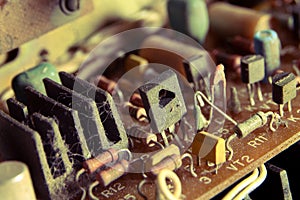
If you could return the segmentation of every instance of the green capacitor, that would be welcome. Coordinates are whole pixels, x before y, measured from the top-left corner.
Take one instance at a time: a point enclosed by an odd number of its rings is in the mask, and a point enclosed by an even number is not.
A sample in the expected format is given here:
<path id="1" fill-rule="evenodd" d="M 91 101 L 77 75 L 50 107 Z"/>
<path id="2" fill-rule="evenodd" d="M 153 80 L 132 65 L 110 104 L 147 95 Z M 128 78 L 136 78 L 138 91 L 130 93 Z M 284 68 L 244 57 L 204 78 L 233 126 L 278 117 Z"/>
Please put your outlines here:
<path id="1" fill-rule="evenodd" d="M 203 43 L 206 37 L 208 31 L 209 25 L 209 19 L 208 15 L 207 6 L 204 0 L 169 0 L 167 4 L 168 15 L 170 24 L 173 29 L 188 35 Z"/>
<path id="2" fill-rule="evenodd" d="M 60 79 L 58 75 L 58 73 L 54 65 L 44 62 L 34 67 L 21 73 L 14 77 L 12 81 L 12 87 L 15 93 L 17 100 L 27 105 L 27 100 L 24 89 L 28 86 L 32 87 L 36 90 L 44 94 L 46 94 L 45 87 L 44 89 L 43 79 L 45 78 L 49 78 L 59 83 L 60 83 Z"/>

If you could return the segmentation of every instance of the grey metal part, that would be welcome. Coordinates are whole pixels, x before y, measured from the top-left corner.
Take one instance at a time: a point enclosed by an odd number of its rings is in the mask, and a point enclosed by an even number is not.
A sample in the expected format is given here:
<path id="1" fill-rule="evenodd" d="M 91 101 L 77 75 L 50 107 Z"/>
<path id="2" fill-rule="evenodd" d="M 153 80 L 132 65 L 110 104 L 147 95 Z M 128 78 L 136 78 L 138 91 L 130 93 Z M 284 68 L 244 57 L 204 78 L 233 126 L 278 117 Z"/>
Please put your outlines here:
<path id="1" fill-rule="evenodd" d="M 73 110 L 54 100 L 36 91 L 33 88 L 29 87 L 25 89 L 26 91 L 29 102 L 28 108 L 29 114 L 34 114 L 32 113 L 38 112 L 46 116 L 52 117 L 57 120 L 58 126 L 63 139 L 68 146 L 70 151 L 73 153 L 68 156 L 74 160 L 74 165 L 81 162 L 86 159 L 90 158 L 90 153 L 87 147 L 86 141 L 84 137 L 77 111 Z"/>

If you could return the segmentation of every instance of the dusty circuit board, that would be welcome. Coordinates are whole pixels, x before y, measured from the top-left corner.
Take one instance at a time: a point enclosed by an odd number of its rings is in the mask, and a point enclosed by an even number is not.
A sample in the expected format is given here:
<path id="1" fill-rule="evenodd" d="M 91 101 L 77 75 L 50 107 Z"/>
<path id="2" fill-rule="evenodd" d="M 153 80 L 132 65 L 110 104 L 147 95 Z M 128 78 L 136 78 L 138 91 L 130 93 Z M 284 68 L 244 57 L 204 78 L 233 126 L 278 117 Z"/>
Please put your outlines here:
<path id="1" fill-rule="evenodd" d="M 86 57 L 78 59 L 82 67 L 71 73 L 65 73 L 62 67 L 55 81 L 48 79 L 41 81 L 47 90 L 43 93 L 37 86 L 25 87 L 26 99 L 17 96 L 7 101 L 13 108 L 5 106 L 5 101 L 1 102 L 5 112 L 0 112 L 0 162 L 14 159 L 26 162 L 33 177 L 33 183 L 38 199 L 115 199 L 122 200 L 149 199 L 167 200 L 159 195 L 157 178 L 153 171 L 144 171 L 149 157 L 169 146 L 176 145 L 180 150 L 179 156 L 186 154 L 191 155 L 193 170 L 197 177 L 191 171 L 191 160 L 180 157 L 182 164 L 178 167 L 175 162 L 175 172 L 181 183 L 182 191 L 179 199 L 221 199 L 236 185 L 245 179 L 262 164 L 272 164 L 287 171 L 291 186 L 280 188 L 276 191 L 262 185 L 263 193 L 283 194 L 286 199 L 300 199 L 297 181 L 300 177 L 295 166 L 300 154 L 300 125 L 300 100 L 299 89 L 300 63 L 299 42 L 295 35 L 277 22 L 272 28 L 277 32 L 281 43 L 280 58 L 281 63 L 271 76 L 287 72 L 295 74 L 294 79 L 296 97 L 291 100 L 291 112 L 286 104 L 282 111 L 278 104 L 274 102 L 274 97 L 272 79 L 264 80 L 260 85 L 263 99 L 259 100 L 257 94 L 253 92 L 255 105 L 251 105 L 247 84 L 242 81 L 240 71 L 240 62 L 243 56 L 253 54 L 253 49 L 240 50 L 226 39 L 210 30 L 202 49 L 195 50 L 195 46 L 183 42 L 178 38 L 171 43 L 168 37 L 175 36 L 168 32 L 151 30 L 141 37 L 131 38 L 136 43 L 132 49 L 124 48 L 131 42 L 121 37 L 105 47 L 105 51 L 84 52 Z M 208 119 L 213 110 L 222 116 L 225 122 L 215 135 L 226 143 L 225 162 L 216 164 L 205 158 L 198 160 L 192 149 L 196 134 L 213 126 L 212 120 L 201 130 L 196 130 L 195 84 L 187 74 L 186 62 L 191 61 L 198 50 L 202 56 L 211 56 L 215 63 L 209 70 L 199 66 L 200 73 L 209 74 L 210 85 L 214 75 L 227 83 L 216 88 L 218 94 L 220 88 L 226 90 L 226 104 L 232 100 L 232 87 L 236 89 L 241 111 L 235 113 L 227 106 L 227 110 L 216 111 L 209 103 L 212 99 L 211 88 L 204 84 L 206 76 L 198 79 L 199 88 L 208 98 L 201 107 L 204 117 Z M 125 150 L 129 155 L 122 155 L 112 162 L 102 166 L 89 173 L 84 163 L 88 160 L 108 151 L 111 148 Z M 233 138 L 237 132 L 236 126 L 252 118 L 255 113 L 271 113 L 263 124 L 256 127 L 244 137 L 243 132 Z M 155 142 L 142 141 L 143 137 L 132 137 L 129 130 L 137 125 L 155 136 Z M 161 46 L 162 50 L 147 52 L 144 41 L 156 34 L 161 39 L 149 41 Z M 114 166 L 127 159 L 128 163 L 126 170 L 114 170 Z M 153 117 L 151 103 L 158 98 L 159 111 Z M 161 131 L 160 120 L 174 123 Z M 85 65 L 98 69 L 85 76 Z M 135 94 L 140 95 L 141 101 L 133 103 L 129 99 Z M 251 199 L 263 199 L 255 191 L 246 198 Z M 269 10 L 271 2 L 267 1 L 255 10 L 263 10 L 266 5 Z M 123 81 L 118 79 L 138 65 Z M 139 20 L 127 29 L 141 27 Z M 96 45 L 83 45 L 86 51 L 93 49 Z M 253 40 L 243 36 L 248 45 L 253 45 Z M 168 111 L 174 115 L 166 120 L 163 118 Z M 148 96 L 151 89 L 156 90 L 155 97 Z M 76 176 L 83 167 L 86 171 L 84 175 Z M 167 181 L 167 186 L 173 191 L 172 181 Z M 134 85 L 141 79 L 145 85 Z M 170 86 L 177 91 L 170 92 L 166 88 Z M 180 103 L 173 102 L 175 96 L 180 99 Z M 94 56 L 94 60 L 84 60 L 89 56 Z M 91 187 L 95 180 L 102 182 Z M 176 114 L 176 108 L 185 113 Z M 159 44 L 164 36 L 166 43 Z M 208 7 L 215 1 L 207 1 Z M 170 29 L 172 25 L 168 24 L 164 27 Z M 105 70 L 100 67 L 108 63 Z M 256 125 L 249 123 L 249 129 Z M 45 124 L 37 125 L 37 120 Z M 180 117 L 175 123 L 171 120 Z M 291 95 L 289 91 L 283 95 Z M 17 112 L 9 114 L 13 109 Z M 217 65 L 224 64 L 224 68 Z M 39 183 L 50 184 L 45 186 Z M 174 51 L 168 47 L 174 47 Z M 15 131 L 10 135 L 11 130 Z"/>

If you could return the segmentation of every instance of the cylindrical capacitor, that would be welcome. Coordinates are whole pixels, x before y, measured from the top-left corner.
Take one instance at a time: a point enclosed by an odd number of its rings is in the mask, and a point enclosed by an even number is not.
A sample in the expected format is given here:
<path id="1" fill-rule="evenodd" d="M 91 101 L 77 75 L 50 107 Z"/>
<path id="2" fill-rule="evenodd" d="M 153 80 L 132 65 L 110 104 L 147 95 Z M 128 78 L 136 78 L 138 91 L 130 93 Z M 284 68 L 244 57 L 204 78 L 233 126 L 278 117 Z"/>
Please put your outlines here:
<path id="1" fill-rule="evenodd" d="M 128 132 L 130 137 L 136 138 L 140 140 L 144 145 L 149 145 L 151 147 L 155 145 L 154 143 L 151 143 L 151 141 L 157 142 L 157 136 L 153 133 L 148 132 L 138 127 L 134 126 L 135 127 L 130 128 Z"/>
<path id="2" fill-rule="evenodd" d="M 112 94 L 116 86 L 116 82 L 107 78 L 104 76 L 99 76 L 96 81 L 97 81 L 96 85 L 102 89 L 106 91 L 111 94 Z"/>
<path id="3" fill-rule="evenodd" d="M 259 128 L 263 126 L 267 123 L 267 115 L 264 113 L 260 111 L 259 111 L 251 117 L 245 121 L 235 126 L 234 131 L 240 139 L 245 137 L 252 132 L 258 128 Z"/>
<path id="4" fill-rule="evenodd" d="M 28 168 L 25 164 L 18 161 L 6 161 L 1 163 L 0 164 L 0 193 L 1 199 L 10 200 L 22 199 L 23 200 L 31 200 L 36 199 L 30 175 Z"/>
<path id="5" fill-rule="evenodd" d="M 139 95 L 141 94 L 135 93 L 130 97 L 130 98 L 129 102 L 136 106 L 140 107 L 144 107 L 141 96 Z"/>
<path id="6" fill-rule="evenodd" d="M 92 173 L 96 171 L 99 168 L 107 164 L 112 163 L 118 160 L 118 151 L 115 149 L 111 148 L 98 155 L 97 157 L 87 160 L 83 162 L 83 167 L 88 173 Z"/>
<path id="7" fill-rule="evenodd" d="M 259 54 L 265 57 L 265 76 L 264 81 L 266 81 L 268 76 L 270 76 L 273 72 L 274 71 L 280 67 L 280 52 L 281 46 L 280 41 L 276 32 L 272 30 L 263 30 L 257 32 L 254 37 L 254 46 L 256 54 Z"/>
<path id="8" fill-rule="evenodd" d="M 209 7 L 209 11 L 210 23 L 212 31 L 219 36 L 223 38 L 230 37 L 237 35 L 251 39 L 253 38 L 253 36 L 257 31 L 262 30 L 270 29 L 270 22 L 271 16 L 268 14 L 264 14 L 251 9 L 241 7 L 232 5 L 227 3 L 220 2 L 214 3 Z"/>
<path id="9" fill-rule="evenodd" d="M 157 164 L 152 167 L 151 170 L 151 174 L 157 176 L 159 172 L 163 169 L 167 169 L 172 170 L 172 171 L 181 167 L 182 163 L 181 156 L 176 154 L 174 154 L 165 158 Z"/>
<path id="10" fill-rule="evenodd" d="M 101 184 L 106 187 L 108 185 L 115 180 L 119 178 L 127 172 L 129 166 L 129 162 L 126 160 L 121 160 L 121 161 L 117 163 L 108 169 L 106 170 L 101 171 L 97 174 L 96 178 L 100 183 Z"/>

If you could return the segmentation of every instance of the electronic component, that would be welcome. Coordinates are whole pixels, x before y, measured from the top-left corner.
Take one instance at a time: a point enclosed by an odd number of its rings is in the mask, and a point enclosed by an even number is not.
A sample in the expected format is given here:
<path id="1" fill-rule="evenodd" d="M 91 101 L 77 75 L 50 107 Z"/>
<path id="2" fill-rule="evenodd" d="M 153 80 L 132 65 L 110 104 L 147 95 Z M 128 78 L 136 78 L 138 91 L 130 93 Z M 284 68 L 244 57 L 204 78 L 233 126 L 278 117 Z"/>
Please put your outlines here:
<path id="1" fill-rule="evenodd" d="M 235 131 L 235 132 L 239 138 L 243 138 L 247 136 L 247 135 L 251 133 L 255 130 L 263 126 L 267 123 L 267 120 L 268 116 L 272 116 L 274 115 L 272 112 L 264 113 L 260 111 L 259 111 L 251 117 L 243 122 L 236 125 L 234 129 Z"/>
<path id="2" fill-rule="evenodd" d="M 192 145 L 192 154 L 197 155 L 198 161 L 198 165 L 201 165 L 201 159 L 203 159 L 214 163 L 218 165 L 225 162 L 226 161 L 225 146 L 225 141 L 224 139 L 209 133 L 202 131 L 203 132 L 198 132 L 195 136 Z"/>
<path id="3" fill-rule="evenodd" d="M 245 55 L 250 54 L 254 54 L 254 43 L 252 39 L 245 38 L 241 36 L 237 35 L 232 38 L 229 39 L 228 42 L 229 45 L 241 54 Z"/>
<path id="4" fill-rule="evenodd" d="M 271 30 L 262 30 L 255 33 L 254 38 L 254 45 L 255 53 L 263 56 L 265 60 L 265 76 L 264 80 L 266 83 L 268 76 L 269 76 L 277 69 L 280 67 L 280 55 L 281 43 L 276 32 L 275 31 L 270 29 Z"/>
<path id="5" fill-rule="evenodd" d="M 157 136 L 153 133 L 148 132 L 139 127 L 135 126 L 132 126 L 128 131 L 129 138 L 130 137 L 140 140 L 144 145 L 151 147 L 153 147 L 157 141 Z"/>
<path id="6" fill-rule="evenodd" d="M 173 144 L 170 144 L 169 146 L 165 148 L 160 150 L 149 157 L 145 162 L 144 167 L 144 171 L 146 172 L 150 172 L 153 166 L 157 165 L 160 162 L 165 158 L 172 155 L 180 155 L 180 151 L 179 147 Z"/>
<path id="7" fill-rule="evenodd" d="M 12 117 L 20 122 L 25 122 L 26 120 L 28 115 L 28 111 L 26 106 L 22 103 L 12 98 L 11 98 L 7 100 L 7 104 L 9 111 L 11 117 L 12 115 Z"/>
<path id="8" fill-rule="evenodd" d="M 126 57 L 124 62 L 124 66 L 127 72 L 128 71 L 136 67 L 139 67 L 139 74 L 136 75 L 141 75 L 145 70 L 147 66 L 148 62 L 147 60 L 142 57 L 139 56 L 134 54 L 132 54 L 127 57 Z"/>
<path id="9" fill-rule="evenodd" d="M 35 193 L 33 187 L 28 167 L 24 163 L 17 161 L 7 161 L 0 163 L 0 190 L 1 198 L 8 200 L 12 200 L 19 199 L 29 200 L 36 199 Z"/>
<path id="10" fill-rule="evenodd" d="M 250 105 L 255 105 L 254 97 L 255 83 L 257 87 L 257 94 L 259 101 L 263 101 L 263 97 L 260 86 L 259 81 L 263 80 L 265 76 L 264 58 L 262 56 L 258 55 L 246 55 L 248 56 L 244 56 L 241 60 L 241 72 L 242 82 L 247 83 L 247 87 L 250 101 Z"/>
<path id="11" fill-rule="evenodd" d="M 238 75 L 240 74 L 240 70 L 241 60 L 242 56 L 239 55 L 229 54 L 216 49 L 211 52 L 211 54 L 212 56 L 216 62 L 216 63 L 221 64 L 223 64 L 225 68 L 231 71 L 233 71 Z"/>
<path id="12" fill-rule="evenodd" d="M 129 102 L 125 102 L 123 106 L 123 109 L 125 109 L 125 112 L 129 112 L 130 116 L 131 116 L 136 120 L 140 122 L 148 122 L 148 119 L 147 114 L 145 108 L 136 106 L 132 104 Z"/>
<path id="13" fill-rule="evenodd" d="M 55 81 L 60 82 L 60 81 L 56 68 L 52 64 L 46 63 L 41 63 L 33 68 L 24 72 L 20 74 L 15 77 L 14 78 L 12 82 L 12 87 L 14 90 L 17 100 L 25 104 L 27 104 L 28 101 L 27 101 L 24 89 L 28 86 L 32 87 L 38 91 L 44 94 L 46 94 L 46 93 L 42 80 L 47 77 L 52 79 Z"/>
<path id="14" fill-rule="evenodd" d="M 291 104 L 291 100 L 295 98 L 297 96 L 296 85 L 297 87 L 297 82 L 294 74 L 285 72 L 286 73 L 281 73 L 276 75 L 273 77 L 272 86 L 272 95 L 273 101 L 279 105 L 279 108 L 280 116 L 283 116 L 283 107 L 285 103 L 288 103 L 288 110 L 290 113 L 292 109 Z"/>
<path id="15" fill-rule="evenodd" d="M 134 93 L 130 98 L 129 102 L 138 107 L 143 107 L 143 104 L 142 99 L 139 93 Z"/>
<path id="16" fill-rule="evenodd" d="M 107 79 L 105 76 L 98 76 L 97 79 L 97 83 L 96 85 L 102 89 L 106 91 L 112 95 L 114 90 L 116 86 L 116 82 L 112 80 Z"/>
<path id="17" fill-rule="evenodd" d="M 237 91 L 235 87 L 231 87 L 230 90 L 230 97 L 228 101 L 227 106 L 228 110 L 233 113 L 236 114 L 240 113 L 242 109 L 240 101 L 238 97 L 238 95 Z"/>
<path id="18" fill-rule="evenodd" d="M 185 115 L 187 111 L 185 105 L 184 99 L 182 95 L 181 90 L 176 73 L 172 70 L 167 70 L 154 79 L 139 88 L 139 92 L 140 92 L 147 115 L 150 121 L 150 125 L 154 132 L 162 132 L 176 123 Z"/>
<path id="19" fill-rule="evenodd" d="M 181 182 L 179 178 L 174 172 L 170 170 L 165 169 L 161 171 L 160 172 L 157 177 L 156 184 L 157 182 L 157 193 L 156 191 L 157 196 L 157 200 L 165 200 L 180 199 L 182 191 L 181 184 Z M 170 190 L 166 182 L 167 179 L 171 180 L 173 185 L 173 194 Z"/>
<path id="20" fill-rule="evenodd" d="M 209 21 L 207 9 L 207 6 L 204 0 L 169 0 L 167 3 L 168 14 L 170 22 L 170 24 L 173 29 L 191 36 L 202 43 L 205 41 L 206 35 L 208 31 L 209 25 Z"/>
<path id="21" fill-rule="evenodd" d="M 257 31 L 261 30 L 270 29 L 270 21 L 271 17 L 269 14 L 261 13 L 257 11 L 246 8 L 241 7 L 222 2 L 216 2 L 209 7 L 209 12 L 210 24 L 212 31 L 220 37 L 224 38 L 230 36 L 234 36 L 238 35 L 251 39 Z"/>

